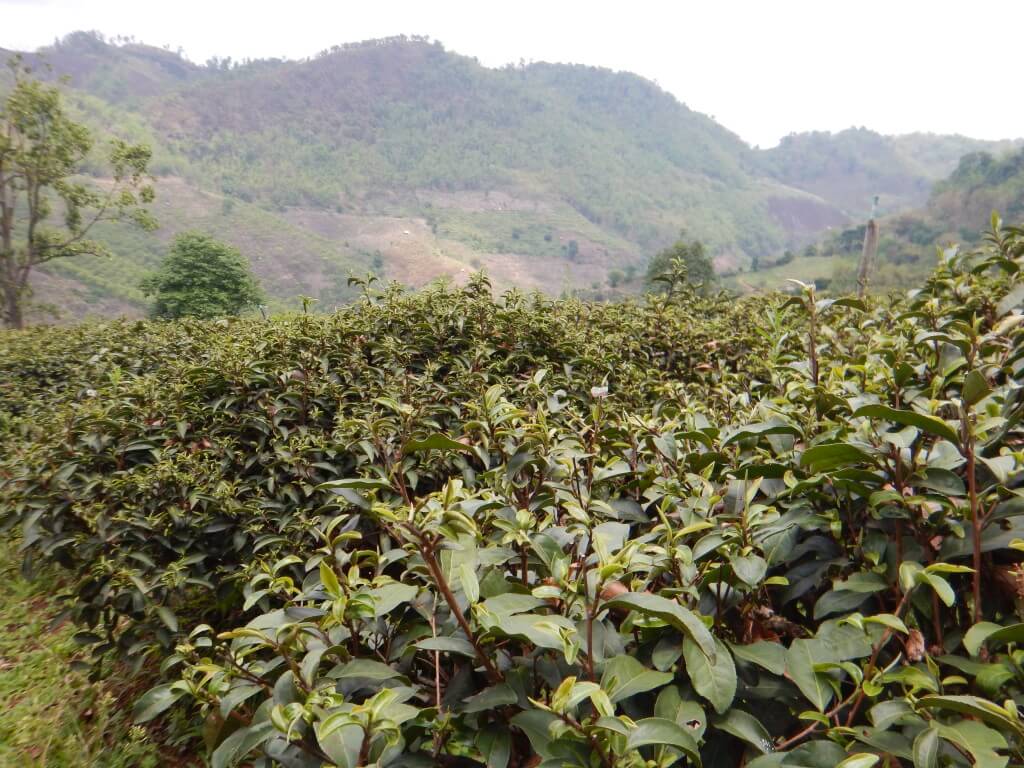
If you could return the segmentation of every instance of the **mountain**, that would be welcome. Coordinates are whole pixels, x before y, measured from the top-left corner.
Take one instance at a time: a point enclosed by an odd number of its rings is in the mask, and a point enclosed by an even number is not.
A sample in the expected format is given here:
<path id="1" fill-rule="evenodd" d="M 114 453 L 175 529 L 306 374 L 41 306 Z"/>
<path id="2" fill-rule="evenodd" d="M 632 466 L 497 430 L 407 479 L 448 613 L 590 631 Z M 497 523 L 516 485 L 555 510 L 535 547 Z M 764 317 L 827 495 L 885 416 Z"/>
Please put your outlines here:
<path id="1" fill-rule="evenodd" d="M 871 194 L 882 193 L 895 211 L 917 205 L 962 153 L 993 146 L 958 137 L 885 137 L 866 131 L 792 136 L 774 150 L 754 151 L 733 133 L 639 76 L 592 67 L 543 63 L 492 69 L 422 38 L 395 38 L 335 47 L 307 60 L 212 61 L 201 67 L 170 51 L 130 42 L 113 44 L 92 33 L 76 33 L 27 59 L 48 64 L 53 77 L 68 76 L 68 98 L 81 118 L 102 132 L 148 142 L 153 147 L 160 232 L 153 238 L 109 226 L 104 232 L 115 254 L 110 260 L 84 259 L 53 265 L 35 282 L 38 303 L 62 306 L 69 315 L 142 312 L 138 282 L 156 263 L 174 233 L 199 228 L 242 248 L 275 301 L 293 305 L 297 294 L 313 296 L 326 308 L 349 298 L 346 275 L 370 270 L 412 285 L 485 267 L 497 285 L 559 291 L 602 286 L 613 271 L 638 269 L 682 230 L 706 243 L 720 271 L 735 272 L 859 219 Z"/>

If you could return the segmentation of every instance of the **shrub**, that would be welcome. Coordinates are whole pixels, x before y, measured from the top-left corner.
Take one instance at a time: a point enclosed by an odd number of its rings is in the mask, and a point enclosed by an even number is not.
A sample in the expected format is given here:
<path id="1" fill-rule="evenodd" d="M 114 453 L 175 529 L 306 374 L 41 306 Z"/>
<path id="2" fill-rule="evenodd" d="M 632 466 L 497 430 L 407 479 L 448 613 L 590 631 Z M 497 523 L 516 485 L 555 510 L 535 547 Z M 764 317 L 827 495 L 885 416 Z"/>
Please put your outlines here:
<path id="1" fill-rule="evenodd" d="M 177 705 L 203 722 L 214 765 L 236 764 L 252 752 L 262 765 L 640 766 L 682 764 L 770 766 L 1003 765 L 1023 758 L 1024 734 L 1015 703 L 1024 688 L 1020 667 L 1021 403 L 1018 379 L 1024 355 L 1019 269 L 1024 258 L 1024 232 L 995 225 L 984 251 L 949 250 L 925 287 L 900 300 L 819 299 L 810 285 L 789 299 L 708 297 L 605 305 L 490 295 L 484 278 L 411 296 L 365 293 L 359 306 L 330 316 L 170 326 L 166 333 L 196 348 L 188 358 L 152 357 L 131 370 L 81 361 L 83 332 L 101 349 L 135 342 L 124 324 L 71 332 L 73 362 L 45 367 L 74 381 L 55 397 L 32 396 L 10 418 L 0 491 L 8 524 L 20 524 L 30 551 L 68 564 L 78 579 L 72 610 L 94 630 L 81 640 L 160 662 L 168 681 L 142 696 L 135 713 L 146 721 Z M 36 345 L 58 355 L 58 330 L 5 342 L 5 358 Z"/>

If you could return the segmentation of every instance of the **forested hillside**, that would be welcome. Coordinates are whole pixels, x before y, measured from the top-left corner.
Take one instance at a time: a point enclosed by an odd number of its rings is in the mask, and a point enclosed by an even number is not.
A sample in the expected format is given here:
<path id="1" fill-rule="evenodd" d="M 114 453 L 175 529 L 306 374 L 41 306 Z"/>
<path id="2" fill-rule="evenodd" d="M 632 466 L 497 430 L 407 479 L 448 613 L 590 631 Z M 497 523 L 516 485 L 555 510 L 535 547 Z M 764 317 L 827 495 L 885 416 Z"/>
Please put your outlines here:
<path id="1" fill-rule="evenodd" d="M 932 184 L 927 200 L 918 208 L 895 213 L 881 206 L 879 250 L 871 281 L 876 290 L 900 290 L 923 281 L 936 266 L 937 252 L 954 244 L 973 245 L 981 241 L 982 229 L 978 226 L 995 212 L 1010 219 L 1019 219 L 1024 213 L 1024 148 L 998 155 L 987 152 L 973 152 L 962 156 L 948 176 Z M 861 224 L 831 232 L 819 242 L 786 254 L 780 260 L 759 262 L 757 271 L 744 271 L 729 280 L 731 287 L 777 289 L 783 286 L 786 278 L 796 276 L 838 292 L 854 290 L 856 270 L 862 251 L 865 227 Z"/>
<path id="2" fill-rule="evenodd" d="M 979 151 L 1002 154 L 1020 145 L 1020 141 L 987 142 L 965 137 L 917 133 L 890 137 L 862 128 L 852 128 L 838 133 L 812 132 L 785 137 L 778 146 L 759 154 L 759 158 L 767 172 L 787 184 L 813 192 L 857 218 L 863 219 L 870 213 L 873 196 L 878 195 L 882 209 L 891 212 L 921 206 L 927 201 L 933 184 L 951 173 L 964 155 Z"/>
<path id="3" fill-rule="evenodd" d="M 193 63 L 170 51 L 79 32 L 28 58 L 43 72 L 69 78 L 68 94 L 80 117 L 100 131 L 152 145 L 160 231 L 144 237 L 114 226 L 100 232 L 115 253 L 110 259 L 85 258 L 51 265 L 36 278 L 36 310 L 58 306 L 65 316 L 138 314 L 143 306 L 138 286 L 178 231 L 199 227 L 237 246 L 250 257 L 275 306 L 294 305 L 296 295 L 313 296 L 327 309 L 352 297 L 345 283 L 349 271 L 369 271 L 413 285 L 486 268 L 497 284 L 559 292 L 603 285 L 615 270 L 641 270 L 654 252 L 676 239 L 681 228 L 706 243 L 720 271 L 733 272 L 772 259 L 858 221 L 875 193 L 892 213 L 925 201 L 933 181 L 949 173 L 963 152 L 1002 146 L 958 137 L 929 136 L 885 137 L 864 130 L 792 136 L 776 149 L 756 151 L 713 120 L 686 107 L 657 85 L 634 75 L 585 66 L 538 64 L 490 69 L 422 38 L 397 38 L 336 47 L 308 60 Z"/>

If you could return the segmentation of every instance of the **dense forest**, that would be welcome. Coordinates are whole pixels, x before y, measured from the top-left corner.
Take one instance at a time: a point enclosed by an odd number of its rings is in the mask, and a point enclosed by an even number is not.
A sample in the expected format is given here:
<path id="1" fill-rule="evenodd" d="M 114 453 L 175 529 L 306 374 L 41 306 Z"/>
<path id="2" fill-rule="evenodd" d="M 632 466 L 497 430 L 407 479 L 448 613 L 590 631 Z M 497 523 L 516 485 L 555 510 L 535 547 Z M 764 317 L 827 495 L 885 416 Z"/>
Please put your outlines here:
<path id="1" fill-rule="evenodd" d="M 873 195 L 881 195 L 883 213 L 891 214 L 924 205 L 933 183 L 948 176 L 964 153 L 983 150 L 998 156 L 1013 145 L 923 134 L 887 138 L 865 130 L 792 136 L 772 150 L 755 150 L 705 115 L 690 110 L 652 82 L 627 73 L 580 66 L 540 63 L 492 70 L 423 38 L 398 38 L 341 46 L 304 61 L 267 60 L 240 62 L 216 59 L 199 66 L 170 51 L 78 32 L 27 58 L 45 76 L 69 78 L 68 96 L 80 117 L 98 131 L 151 146 L 158 191 L 154 212 L 161 225 L 155 237 L 112 226 L 102 231 L 112 256 L 51 264 L 39 275 L 36 294 L 37 317 L 139 315 L 145 304 L 138 286 L 177 233 L 200 228 L 240 249 L 253 263 L 274 308 L 295 307 L 299 295 L 313 296 L 325 310 L 353 298 L 344 278 L 355 270 L 418 286 L 443 275 L 459 280 L 484 267 L 497 285 L 539 288 L 551 294 L 605 288 L 616 272 L 643 273 L 650 258 L 685 231 L 705 243 L 720 272 L 738 274 L 800 251 L 826 234 L 863 223 Z"/>

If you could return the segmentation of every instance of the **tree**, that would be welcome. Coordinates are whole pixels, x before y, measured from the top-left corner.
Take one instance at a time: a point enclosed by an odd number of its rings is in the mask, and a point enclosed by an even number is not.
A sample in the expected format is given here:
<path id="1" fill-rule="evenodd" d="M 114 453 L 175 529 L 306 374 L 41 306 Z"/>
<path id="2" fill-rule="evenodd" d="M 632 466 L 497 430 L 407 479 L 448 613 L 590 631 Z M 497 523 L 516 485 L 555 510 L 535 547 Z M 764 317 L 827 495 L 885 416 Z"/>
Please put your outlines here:
<path id="1" fill-rule="evenodd" d="M 236 315 L 247 308 L 259 305 L 263 299 L 263 293 L 247 261 L 237 249 L 198 232 L 187 232 L 178 235 L 156 273 L 145 280 L 141 285 L 144 294 L 155 298 L 151 313 L 156 318 L 178 318 L 188 316 L 207 318 L 225 315 Z"/>
<path id="2" fill-rule="evenodd" d="M 683 231 L 680 238 L 671 246 L 658 253 L 649 263 L 647 273 L 647 282 L 653 288 L 666 292 L 672 297 L 685 285 L 690 284 L 699 291 L 703 292 L 716 280 L 711 260 L 706 253 L 704 246 L 699 240 L 688 241 Z"/>
<path id="3" fill-rule="evenodd" d="M 148 230 L 156 226 L 145 207 L 155 196 L 147 169 L 152 152 L 146 145 L 131 145 L 117 139 L 111 142 L 108 154 L 110 178 L 101 185 L 88 185 L 74 179 L 93 150 L 94 140 L 88 128 L 70 119 L 65 112 L 59 87 L 46 85 L 30 77 L 31 71 L 17 56 L 9 62 L 14 74 L 14 86 L 0 107 L 0 316 L 5 327 L 18 329 L 24 326 L 24 301 L 30 293 L 30 278 L 33 268 L 53 260 L 89 254 L 107 255 L 107 247 L 87 236 L 100 221 L 127 220 Z M 48 226 L 48 220 L 56 210 L 63 214 L 62 224 Z"/>

